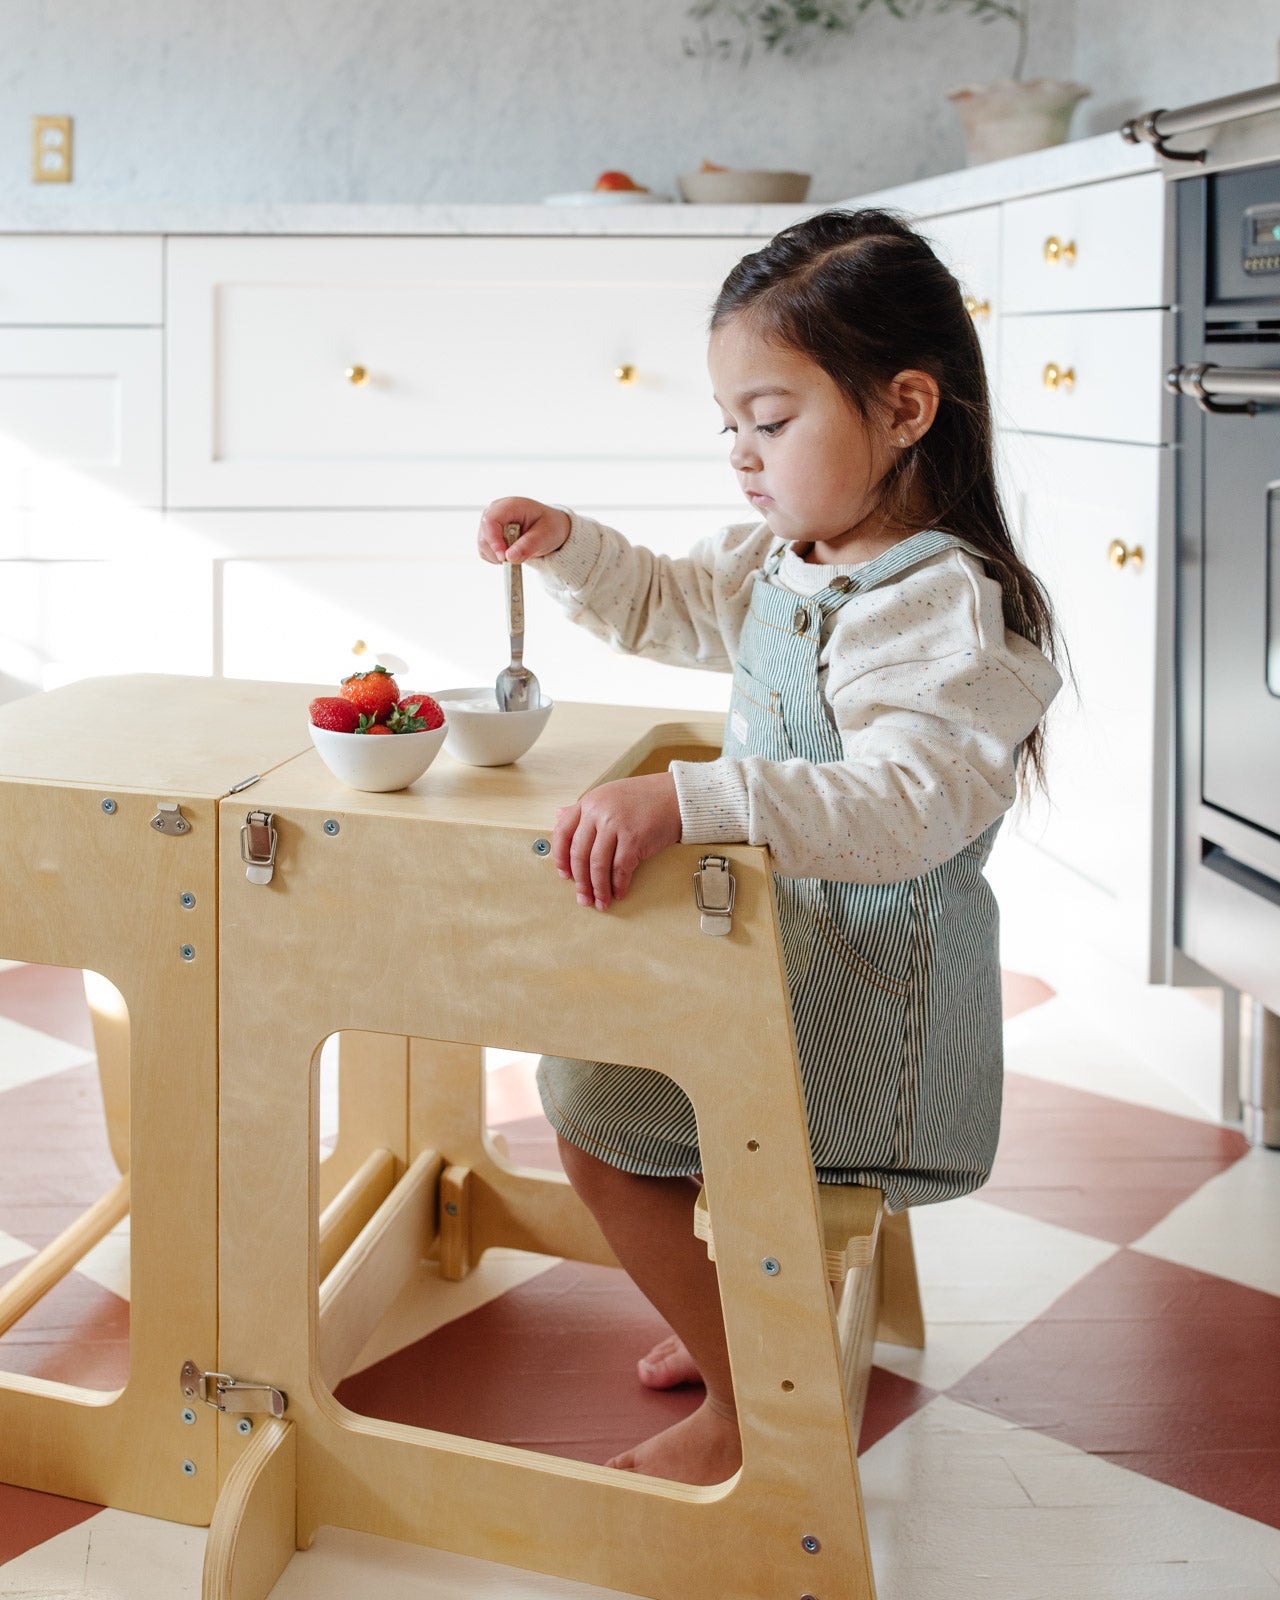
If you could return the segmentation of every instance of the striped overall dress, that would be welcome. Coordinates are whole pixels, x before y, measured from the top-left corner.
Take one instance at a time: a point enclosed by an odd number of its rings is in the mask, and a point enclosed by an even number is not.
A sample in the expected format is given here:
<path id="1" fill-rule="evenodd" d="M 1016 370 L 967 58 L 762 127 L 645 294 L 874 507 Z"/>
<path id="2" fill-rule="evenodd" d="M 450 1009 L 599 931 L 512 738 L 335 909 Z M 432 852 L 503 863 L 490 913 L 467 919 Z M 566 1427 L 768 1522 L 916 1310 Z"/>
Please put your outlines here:
<path id="1" fill-rule="evenodd" d="M 999 819 L 957 854 L 919 877 L 891 883 L 865 884 L 775 875 L 780 930 L 806 1105 L 812 1158 L 820 1181 L 879 1186 L 892 1209 L 954 1197 L 977 1188 L 989 1175 L 998 1136 L 1002 1079 L 1002 1034 L 997 905 L 982 871 L 1000 825 Z M 945 549 L 957 547 L 981 554 L 954 536 L 933 530 L 912 536 L 809 598 L 770 584 L 784 550 L 775 550 L 756 579 L 736 664 L 723 755 L 824 763 L 844 759 L 840 736 L 820 689 L 818 672 L 824 622 L 858 593 L 887 582 Z M 682 1090 L 662 1074 L 635 1067 L 543 1056 L 537 1079 L 549 1120 L 567 1140 L 622 1170 L 652 1175 L 693 1175 L 701 1170 L 693 1108 Z"/>

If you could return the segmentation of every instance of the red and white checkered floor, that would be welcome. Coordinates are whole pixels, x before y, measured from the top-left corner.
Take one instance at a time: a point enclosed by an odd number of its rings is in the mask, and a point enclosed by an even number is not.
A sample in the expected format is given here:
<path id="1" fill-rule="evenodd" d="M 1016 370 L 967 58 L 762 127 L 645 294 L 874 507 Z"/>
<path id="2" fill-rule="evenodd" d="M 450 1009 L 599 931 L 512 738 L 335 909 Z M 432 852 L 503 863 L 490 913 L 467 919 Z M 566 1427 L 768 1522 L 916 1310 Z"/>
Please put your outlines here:
<path id="1" fill-rule="evenodd" d="M 997 1172 L 978 1196 L 913 1213 L 930 1341 L 923 1353 L 879 1346 L 861 1447 L 864 1489 L 881 1600 L 1280 1600 L 1280 1157 L 1211 1122 L 1109 1036 L 1104 1019 L 1056 995 L 1037 979 L 1006 974 L 1007 1107 Z M 700 1390 L 649 1393 L 634 1380 L 634 1361 L 663 1327 L 621 1273 L 497 1251 L 450 1294 L 445 1324 L 429 1273 L 406 1289 L 339 1392 L 346 1405 L 373 1414 L 597 1462 L 693 1408 Z M 0 964 L 0 1282 L 113 1181 L 79 974 Z M 205 1532 L 0 1485 L 0 1596 L 173 1600 L 198 1596 Z M 322 1530 L 310 1552 L 297 1554 L 274 1592 L 278 1600 L 334 1600 L 377 1590 L 382 1600 L 416 1597 L 601 1597 L 604 1591 L 337 1530 Z M 123 1382 L 128 1360 L 128 1226 L 109 1237 L 0 1342 L 0 1368 L 111 1389 Z M 546 1159 L 552 1147 L 522 1060 L 491 1073 L 491 1114 L 520 1160 Z"/>

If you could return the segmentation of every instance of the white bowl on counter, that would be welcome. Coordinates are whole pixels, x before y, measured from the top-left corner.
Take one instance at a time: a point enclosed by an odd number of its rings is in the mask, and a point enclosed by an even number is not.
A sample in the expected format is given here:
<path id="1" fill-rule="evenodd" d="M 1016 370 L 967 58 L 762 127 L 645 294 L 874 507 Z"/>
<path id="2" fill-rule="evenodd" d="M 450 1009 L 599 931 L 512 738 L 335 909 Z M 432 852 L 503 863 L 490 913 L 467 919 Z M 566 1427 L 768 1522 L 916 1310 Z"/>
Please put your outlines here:
<path id="1" fill-rule="evenodd" d="M 434 696 L 446 717 L 445 750 L 451 757 L 467 764 L 482 766 L 504 765 L 515 761 L 528 752 L 540 736 L 552 712 L 554 702 L 544 696 L 537 708 L 522 712 L 502 712 L 498 708 L 493 686 L 472 686 L 435 691 Z"/>
<path id="2" fill-rule="evenodd" d="M 445 742 L 449 727 L 447 720 L 440 728 L 412 733 L 377 735 L 338 732 L 309 724 L 312 741 L 327 769 L 347 787 L 367 792 L 390 792 L 406 788 L 424 774 Z"/>

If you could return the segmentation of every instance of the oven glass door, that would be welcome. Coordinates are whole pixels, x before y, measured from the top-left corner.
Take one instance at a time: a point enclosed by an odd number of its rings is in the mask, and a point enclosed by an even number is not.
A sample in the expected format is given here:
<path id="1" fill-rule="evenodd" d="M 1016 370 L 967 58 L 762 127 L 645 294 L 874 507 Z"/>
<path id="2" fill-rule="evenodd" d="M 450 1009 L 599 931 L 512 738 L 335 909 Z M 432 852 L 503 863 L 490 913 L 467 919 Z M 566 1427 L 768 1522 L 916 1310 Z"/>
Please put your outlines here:
<path id="1" fill-rule="evenodd" d="M 1205 418 L 1203 794 L 1205 801 L 1280 837 L 1280 407 L 1263 406 L 1256 415 L 1210 415 Z"/>

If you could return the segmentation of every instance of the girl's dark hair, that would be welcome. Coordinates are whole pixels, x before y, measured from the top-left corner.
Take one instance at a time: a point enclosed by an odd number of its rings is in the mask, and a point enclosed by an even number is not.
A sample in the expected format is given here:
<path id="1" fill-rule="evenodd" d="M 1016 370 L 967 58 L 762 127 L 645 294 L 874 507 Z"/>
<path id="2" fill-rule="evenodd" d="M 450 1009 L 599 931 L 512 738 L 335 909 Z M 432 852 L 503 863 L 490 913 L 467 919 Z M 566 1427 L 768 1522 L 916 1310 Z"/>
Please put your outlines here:
<path id="1" fill-rule="evenodd" d="M 882 502 L 893 524 L 909 531 L 938 526 L 961 537 L 982 553 L 987 571 L 1001 584 L 1005 625 L 1057 660 L 1060 647 L 1051 606 L 1043 587 L 1019 556 L 998 495 L 993 459 L 993 426 L 981 348 L 958 283 L 922 237 L 897 215 L 879 210 L 830 210 L 786 228 L 762 249 L 743 258 L 728 275 L 712 310 L 711 329 L 743 314 L 766 339 L 806 354 L 832 378 L 865 420 L 874 427 L 883 424 L 886 387 L 899 372 L 916 368 L 934 377 L 942 396 L 934 423 L 916 443 L 900 453 L 881 484 Z M 1044 788 L 1043 728 L 1038 725 L 1021 744 L 1017 771 L 1025 795 L 1028 778 Z"/>

